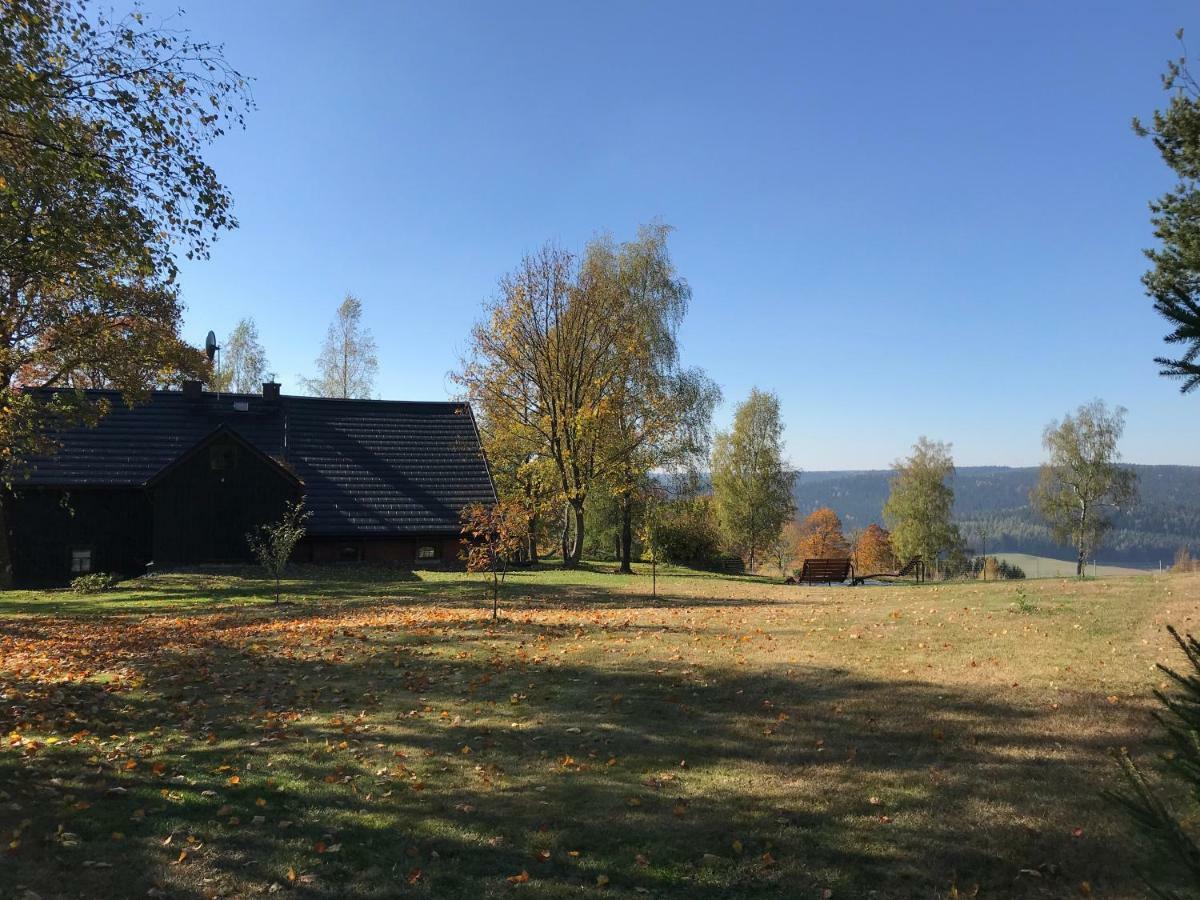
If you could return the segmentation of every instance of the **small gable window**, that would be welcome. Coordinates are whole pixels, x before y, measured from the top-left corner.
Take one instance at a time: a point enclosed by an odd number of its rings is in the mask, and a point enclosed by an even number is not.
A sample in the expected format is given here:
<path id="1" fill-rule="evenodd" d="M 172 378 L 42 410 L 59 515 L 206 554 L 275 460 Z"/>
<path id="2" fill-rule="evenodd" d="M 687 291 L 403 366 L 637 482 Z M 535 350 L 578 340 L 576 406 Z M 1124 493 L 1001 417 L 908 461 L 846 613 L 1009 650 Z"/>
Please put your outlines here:
<path id="1" fill-rule="evenodd" d="M 92 550 L 89 548 L 73 548 L 71 551 L 71 574 L 78 574 L 90 573 L 92 570 Z"/>
<path id="2" fill-rule="evenodd" d="M 221 471 L 233 469 L 236 459 L 236 448 L 230 443 L 219 443 L 211 446 L 209 452 L 210 468 L 215 471 Z"/>
<path id="3" fill-rule="evenodd" d="M 420 546 L 417 551 L 416 558 L 422 561 L 437 560 L 440 556 L 437 547 L 427 545 L 425 546 Z"/>

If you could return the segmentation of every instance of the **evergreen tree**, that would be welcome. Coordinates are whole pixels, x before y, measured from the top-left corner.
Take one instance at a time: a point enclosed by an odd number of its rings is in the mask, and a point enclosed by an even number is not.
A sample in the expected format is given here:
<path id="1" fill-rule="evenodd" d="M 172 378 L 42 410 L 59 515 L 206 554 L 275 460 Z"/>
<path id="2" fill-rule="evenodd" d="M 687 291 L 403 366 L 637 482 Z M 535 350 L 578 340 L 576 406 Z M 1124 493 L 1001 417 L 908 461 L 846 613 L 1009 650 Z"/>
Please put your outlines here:
<path id="1" fill-rule="evenodd" d="M 1151 786 L 1143 773 L 1124 748 L 1114 752 L 1129 785 L 1129 792 L 1105 792 L 1106 796 L 1125 810 L 1141 830 L 1150 837 L 1171 861 L 1176 872 L 1187 883 L 1200 886 L 1200 845 L 1195 830 L 1195 806 L 1200 803 L 1200 642 L 1190 635 L 1183 639 L 1173 627 L 1167 629 L 1185 654 L 1190 670 L 1184 675 L 1160 664 L 1159 668 L 1172 679 L 1180 691 L 1171 697 L 1161 691 L 1154 692 L 1162 707 L 1154 716 L 1164 730 L 1173 751 L 1163 756 L 1169 781 L 1186 790 L 1193 808 L 1191 816 L 1185 816 L 1173 810 Z M 1183 895 L 1175 892 L 1167 885 L 1168 871 L 1156 864 L 1153 876 L 1144 871 L 1140 872 L 1152 895 L 1167 900 L 1182 900 Z"/>
<path id="2" fill-rule="evenodd" d="M 1151 138 L 1163 159 L 1179 180 L 1175 187 L 1151 203 L 1152 221 L 1161 246 L 1145 251 L 1153 266 L 1143 277 L 1143 282 L 1156 310 L 1166 319 L 1172 329 L 1163 339 L 1169 344 L 1182 346 L 1179 356 L 1156 358 L 1164 376 L 1181 379 L 1181 391 L 1188 392 L 1200 384 L 1200 217 L 1196 214 L 1200 205 L 1200 88 L 1188 69 L 1186 57 L 1169 63 L 1162 85 L 1172 96 L 1165 110 L 1155 111 L 1151 126 L 1147 127 L 1135 118 L 1133 124 L 1136 134 Z M 1182 41 L 1181 29 L 1176 36 Z"/>

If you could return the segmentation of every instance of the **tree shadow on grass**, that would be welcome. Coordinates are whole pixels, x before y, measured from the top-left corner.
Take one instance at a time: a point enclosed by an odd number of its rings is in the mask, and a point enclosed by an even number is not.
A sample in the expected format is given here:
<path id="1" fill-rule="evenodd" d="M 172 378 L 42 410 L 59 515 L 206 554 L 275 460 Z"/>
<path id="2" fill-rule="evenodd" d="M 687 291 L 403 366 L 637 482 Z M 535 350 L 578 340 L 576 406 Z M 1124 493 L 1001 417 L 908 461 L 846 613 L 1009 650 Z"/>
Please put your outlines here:
<path id="1" fill-rule="evenodd" d="M 51 682 L 9 670 L 0 693 L 0 733 L 24 736 L 0 751 L 0 826 L 20 844 L 0 861 L 0 884 L 27 886 L 43 897 L 249 895 L 277 885 L 300 896 L 526 896 L 793 897 L 934 897 L 980 885 L 981 897 L 1075 896 L 1084 880 L 1105 897 L 1136 895 L 1130 863 L 1142 850 L 1095 795 L 1115 777 L 1106 747 L 1147 748 L 1137 712 L 1100 712 L 1092 695 L 1056 695 L 1057 709 L 1036 697 L 905 679 L 884 681 L 837 668 L 797 667 L 779 672 L 603 655 L 589 662 L 575 661 L 569 634 L 534 622 L 472 623 L 444 635 L 445 621 L 399 629 L 363 626 L 248 635 L 216 619 L 184 641 L 131 641 L 116 678 Z"/>
<path id="2" fill-rule="evenodd" d="M 463 573 L 432 578 L 392 569 L 348 569 L 338 572 L 323 566 L 297 567 L 283 583 L 283 603 L 274 604 L 274 584 L 250 570 L 214 575 L 161 575 L 125 582 L 118 592 L 81 597 L 65 591 L 0 596 L 0 612 L 12 616 L 68 615 L 82 617 L 116 614 L 226 614 L 235 609 L 256 609 L 277 615 L 302 617 L 330 608 L 349 610 L 384 603 L 434 599 L 440 608 L 492 608 L 490 577 Z M 780 605 L 777 599 L 701 597 L 677 594 L 666 584 L 656 595 L 643 588 L 641 576 L 619 576 L 631 590 L 615 592 L 603 586 L 523 580 L 524 573 L 510 573 L 500 592 L 500 608 L 511 613 L 545 608 L 549 606 L 605 609 L 760 607 Z"/>

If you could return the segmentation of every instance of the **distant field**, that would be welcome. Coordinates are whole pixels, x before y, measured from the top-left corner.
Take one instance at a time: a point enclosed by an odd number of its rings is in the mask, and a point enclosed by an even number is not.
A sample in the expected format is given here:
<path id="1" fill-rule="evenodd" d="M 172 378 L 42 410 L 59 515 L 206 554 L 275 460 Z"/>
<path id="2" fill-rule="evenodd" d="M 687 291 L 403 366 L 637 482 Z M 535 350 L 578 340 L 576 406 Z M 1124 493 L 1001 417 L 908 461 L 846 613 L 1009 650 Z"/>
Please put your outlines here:
<path id="1" fill-rule="evenodd" d="M 994 555 L 998 558 L 1022 569 L 1028 578 L 1043 577 L 1074 577 L 1076 564 L 1073 560 L 1063 560 L 1023 553 L 999 553 Z M 1107 565 L 1097 565 L 1093 573 L 1093 567 L 1089 565 L 1086 574 L 1107 577 L 1114 577 L 1147 574 L 1148 570 L 1127 567 Z"/>

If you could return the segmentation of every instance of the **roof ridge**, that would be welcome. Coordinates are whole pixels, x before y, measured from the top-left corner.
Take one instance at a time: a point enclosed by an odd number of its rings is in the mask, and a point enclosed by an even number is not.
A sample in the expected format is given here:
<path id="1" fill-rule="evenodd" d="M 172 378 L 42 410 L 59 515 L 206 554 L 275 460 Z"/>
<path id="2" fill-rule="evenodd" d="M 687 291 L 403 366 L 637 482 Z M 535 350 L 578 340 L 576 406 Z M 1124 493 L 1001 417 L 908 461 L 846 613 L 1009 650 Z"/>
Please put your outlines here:
<path id="1" fill-rule="evenodd" d="M 469 406 L 469 400 L 424 400 L 369 398 L 347 398 L 292 394 L 281 394 L 279 398 L 291 400 L 404 405 L 424 405 Z M 247 393 L 228 391 L 202 391 L 202 397 L 230 397 L 254 399 L 265 399 L 260 392 Z M 112 388 L 80 388 L 85 395 L 97 395 L 124 396 L 120 390 Z M 156 388 L 146 392 L 151 395 L 161 395 L 173 397 L 184 397 L 182 389 Z M 68 387 L 44 387 L 31 390 L 73 392 L 77 389 Z"/>

